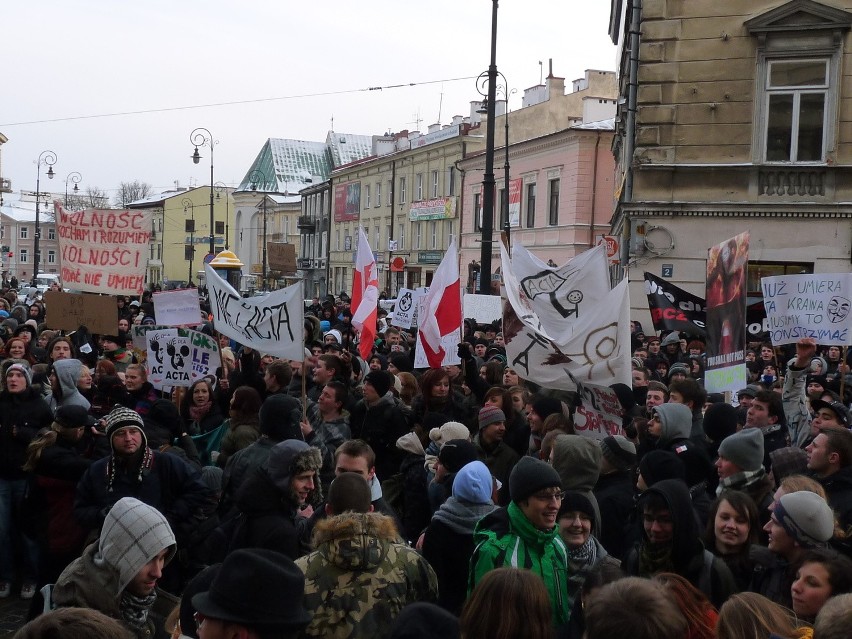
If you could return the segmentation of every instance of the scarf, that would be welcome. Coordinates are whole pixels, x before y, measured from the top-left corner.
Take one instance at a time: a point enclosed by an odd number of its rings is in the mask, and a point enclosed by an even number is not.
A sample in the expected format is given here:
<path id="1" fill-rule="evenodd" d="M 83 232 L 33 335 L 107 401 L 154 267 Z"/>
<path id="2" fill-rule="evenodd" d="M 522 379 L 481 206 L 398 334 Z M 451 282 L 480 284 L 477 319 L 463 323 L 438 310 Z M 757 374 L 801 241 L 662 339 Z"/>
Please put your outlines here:
<path id="1" fill-rule="evenodd" d="M 654 545 L 647 542 L 641 545 L 639 557 L 639 576 L 648 577 L 660 572 L 676 572 L 672 558 L 672 547 L 670 543 L 659 545 Z"/>
<path id="2" fill-rule="evenodd" d="M 762 481 L 766 474 L 762 467 L 754 471 L 743 471 L 732 475 L 726 478 L 720 480 L 716 490 L 716 495 L 719 496 L 725 489 L 742 491 Z"/>
<path id="3" fill-rule="evenodd" d="M 568 547 L 568 562 L 577 570 L 590 569 L 597 561 L 597 545 L 593 536 L 590 535 L 586 542 L 582 546 L 572 549 Z"/>
<path id="4" fill-rule="evenodd" d="M 126 624 L 135 629 L 140 629 L 146 624 L 149 612 L 153 606 L 157 597 L 156 591 L 145 597 L 140 597 L 123 590 L 119 604 L 119 610 L 123 619 Z"/>
<path id="5" fill-rule="evenodd" d="M 208 401 L 200 405 L 194 404 L 190 405 L 189 410 L 190 416 L 193 421 L 199 421 L 207 415 L 212 405 L 212 401 L 208 399 Z"/>
<path id="6" fill-rule="evenodd" d="M 477 522 L 483 517 L 497 509 L 497 506 L 491 503 L 487 504 L 475 504 L 461 501 L 451 495 L 433 515 L 433 519 L 445 524 L 456 533 L 472 536 Z"/>

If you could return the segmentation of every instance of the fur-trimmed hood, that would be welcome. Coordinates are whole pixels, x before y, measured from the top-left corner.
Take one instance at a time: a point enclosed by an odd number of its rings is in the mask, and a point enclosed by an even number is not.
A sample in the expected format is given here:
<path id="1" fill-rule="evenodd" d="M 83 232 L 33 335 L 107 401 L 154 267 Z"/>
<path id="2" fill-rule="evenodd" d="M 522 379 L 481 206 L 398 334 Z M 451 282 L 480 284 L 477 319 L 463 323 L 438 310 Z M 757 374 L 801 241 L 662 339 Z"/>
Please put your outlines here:
<path id="1" fill-rule="evenodd" d="M 313 536 L 313 545 L 327 560 L 343 570 L 363 570 L 381 563 L 386 556 L 389 544 L 404 543 L 400 537 L 393 519 L 377 512 L 357 513 L 351 511 L 317 522 Z"/>

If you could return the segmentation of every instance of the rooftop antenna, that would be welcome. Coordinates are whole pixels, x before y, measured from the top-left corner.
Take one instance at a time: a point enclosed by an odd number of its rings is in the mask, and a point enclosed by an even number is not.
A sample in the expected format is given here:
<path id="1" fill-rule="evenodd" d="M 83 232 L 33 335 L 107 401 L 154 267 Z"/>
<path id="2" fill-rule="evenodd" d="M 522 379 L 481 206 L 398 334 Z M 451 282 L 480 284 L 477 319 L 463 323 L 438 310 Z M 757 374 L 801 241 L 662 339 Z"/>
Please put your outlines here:
<path id="1" fill-rule="evenodd" d="M 539 85 L 543 84 L 543 61 L 539 60 L 538 65 L 539 63 L 540 69 L 540 80 Z"/>
<path id="2" fill-rule="evenodd" d="M 406 124 L 414 124 L 415 126 L 415 130 L 419 131 L 422 120 L 420 116 L 420 112 L 418 107 L 418 109 L 413 115 L 414 119 L 415 120 Z"/>
<path id="3" fill-rule="evenodd" d="M 443 100 L 443 82 L 442 85 L 442 89 L 440 94 L 439 105 L 439 109 L 438 114 L 437 123 L 441 123 L 442 102 Z"/>
<path id="4" fill-rule="evenodd" d="M 330 123 L 331 131 L 334 132 L 334 118 L 333 113 L 330 119 Z"/>

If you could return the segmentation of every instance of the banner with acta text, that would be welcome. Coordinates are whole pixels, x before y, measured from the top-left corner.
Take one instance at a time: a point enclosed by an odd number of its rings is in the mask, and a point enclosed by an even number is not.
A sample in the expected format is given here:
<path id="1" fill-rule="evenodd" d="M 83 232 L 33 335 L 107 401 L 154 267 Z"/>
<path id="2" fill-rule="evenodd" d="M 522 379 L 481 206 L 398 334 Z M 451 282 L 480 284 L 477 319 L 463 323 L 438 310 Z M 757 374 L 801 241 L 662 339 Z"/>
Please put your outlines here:
<path id="1" fill-rule="evenodd" d="M 141 295 L 144 287 L 152 225 L 152 212 L 141 210 L 110 210 L 88 209 L 68 212 L 57 200 L 54 204 L 57 235 L 61 259 L 61 279 L 64 287 L 76 291 L 117 295 Z"/>
<path id="2" fill-rule="evenodd" d="M 214 327 L 218 331 L 242 344 L 258 351 L 289 360 L 304 361 L 304 300 L 301 282 L 285 288 L 273 291 L 263 296 L 243 298 L 207 264 L 205 270 Z"/>

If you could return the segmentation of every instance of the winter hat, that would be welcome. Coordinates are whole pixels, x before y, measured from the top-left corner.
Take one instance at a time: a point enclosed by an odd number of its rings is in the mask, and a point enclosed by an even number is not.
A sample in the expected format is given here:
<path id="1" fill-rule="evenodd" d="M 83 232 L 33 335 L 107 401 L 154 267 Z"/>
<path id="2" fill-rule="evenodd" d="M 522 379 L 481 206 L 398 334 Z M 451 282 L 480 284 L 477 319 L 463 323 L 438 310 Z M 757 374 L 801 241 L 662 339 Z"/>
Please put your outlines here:
<path id="1" fill-rule="evenodd" d="M 532 401 L 532 408 L 543 421 L 549 415 L 562 412 L 562 405 L 560 401 L 553 397 L 545 396 L 541 396 Z"/>
<path id="2" fill-rule="evenodd" d="M 459 621 L 454 615 L 435 604 L 424 602 L 415 602 L 407 605 L 400 611 L 395 620 L 388 639 L 456 639 L 460 638 Z"/>
<path id="3" fill-rule="evenodd" d="M 382 354 L 378 353 L 374 353 L 369 357 L 368 362 L 371 362 L 374 358 L 378 361 L 381 370 L 387 370 L 388 366 L 388 359 Z"/>
<path id="4" fill-rule="evenodd" d="M 320 328 L 323 333 L 327 332 L 331 329 L 331 325 L 330 321 L 326 320 L 321 320 L 320 323 Z"/>
<path id="5" fill-rule="evenodd" d="M 686 364 L 678 362 L 674 364 L 669 368 L 667 377 L 671 381 L 672 376 L 677 373 L 683 374 L 685 376 L 689 377 L 690 373 L 689 369 Z"/>
<path id="6" fill-rule="evenodd" d="M 166 557 L 167 562 L 173 557 L 176 549 L 175 536 L 165 516 L 156 509 L 132 497 L 124 497 L 116 502 L 109 511 L 102 527 L 94 560 L 96 566 L 111 566 L 119 574 L 118 592 L 109 594 L 114 595 L 120 594 L 138 573 L 142 567 L 166 548 L 170 549 Z"/>
<path id="7" fill-rule="evenodd" d="M 629 411 L 636 406 L 636 401 L 633 393 L 633 389 L 627 385 L 622 383 L 611 384 L 610 387 L 615 393 L 619 400 L 621 406 L 624 411 Z"/>
<path id="8" fill-rule="evenodd" d="M 806 386 L 812 383 L 818 384 L 824 388 L 830 387 L 826 375 L 822 374 L 818 375 L 814 374 L 808 374 L 806 377 Z"/>
<path id="9" fill-rule="evenodd" d="M 387 371 L 380 370 L 378 371 L 371 371 L 364 377 L 364 382 L 372 385 L 379 397 L 383 397 L 390 389 L 393 383 L 393 375 Z"/>
<path id="10" fill-rule="evenodd" d="M 285 493 L 289 493 L 290 481 L 291 477 L 310 470 L 319 471 L 322 465 L 322 457 L 319 449 L 312 447 L 304 441 L 290 439 L 276 444 L 271 450 L 267 462 L 267 472 L 277 488 Z M 317 482 L 315 490 L 319 490 L 319 483 Z"/>
<path id="11" fill-rule="evenodd" d="M 714 442 L 720 442 L 730 435 L 736 432 L 737 426 L 737 409 L 732 405 L 725 403 L 716 403 L 708 407 L 704 414 L 704 418 L 703 425 L 705 434 Z"/>
<path id="12" fill-rule="evenodd" d="M 139 430 L 142 435 L 142 443 L 144 448 L 148 447 L 147 437 L 144 430 L 144 423 L 140 414 L 133 410 L 122 406 L 116 406 L 110 413 L 105 416 L 106 426 L 106 434 L 111 447 L 113 436 L 118 429 L 125 428 L 135 428 Z"/>
<path id="13" fill-rule="evenodd" d="M 467 464 L 478 459 L 478 455 L 475 446 L 466 439 L 453 439 L 444 443 L 437 457 L 449 473 L 456 473 Z"/>
<path id="14" fill-rule="evenodd" d="M 336 329 L 329 329 L 325 334 L 326 336 L 330 335 L 334 337 L 337 341 L 338 344 L 342 344 L 342 336 L 340 331 Z"/>
<path id="15" fill-rule="evenodd" d="M 757 384 L 751 384 L 737 392 L 737 397 L 747 396 L 752 398 L 756 397 L 756 394 L 762 390 Z"/>
<path id="16" fill-rule="evenodd" d="M 223 477 L 223 469 L 216 466 L 203 466 L 201 470 L 201 478 L 203 483 L 212 491 L 216 493 L 220 493 L 222 489 Z"/>
<path id="17" fill-rule="evenodd" d="M 840 423 L 847 427 L 850 425 L 850 412 L 842 402 L 836 401 L 829 402 L 822 400 L 811 400 L 811 406 L 814 411 L 817 411 L 823 408 L 828 409 L 836 415 Z"/>
<path id="18" fill-rule="evenodd" d="M 221 568 L 221 564 L 215 564 L 205 568 L 189 581 L 183 591 L 180 603 L 180 616 L 181 638 L 188 637 L 192 639 L 198 639 L 196 620 L 194 619 L 195 609 L 192 605 L 192 597 L 199 592 L 204 592 L 208 590 L 213 580 Z"/>
<path id="19" fill-rule="evenodd" d="M 9 312 L 4 309 L 0 309 L 0 318 L 1 318 L 5 319 L 9 317 Z"/>
<path id="20" fill-rule="evenodd" d="M 301 414 L 301 404 L 295 398 L 279 393 L 268 396 L 261 406 L 258 414 L 260 434 L 267 436 L 275 441 L 296 440 L 303 440 L 300 426 Z"/>
<path id="21" fill-rule="evenodd" d="M 764 448 L 764 436 L 759 428 L 746 428 L 725 438 L 721 443 L 718 450 L 719 456 L 724 458 L 736 465 L 744 471 L 756 471 L 763 468 Z"/>
<path id="22" fill-rule="evenodd" d="M 505 424 L 506 418 L 502 410 L 492 405 L 486 405 L 480 409 L 478 417 L 480 431 L 485 429 L 489 425 L 499 422 L 504 422 Z"/>
<path id="23" fill-rule="evenodd" d="M 490 470 L 480 461 L 476 460 L 466 464 L 458 471 L 453 481 L 452 490 L 452 497 L 466 502 L 476 504 L 492 504 L 493 479 Z"/>
<path id="24" fill-rule="evenodd" d="M 539 490 L 551 487 L 562 488 L 562 482 L 559 473 L 552 467 L 544 461 L 526 456 L 521 458 L 511 471 L 509 479 L 509 490 L 512 501 L 517 502 L 523 501 Z"/>
<path id="25" fill-rule="evenodd" d="M 639 462 L 639 469 L 645 484 L 649 487 L 658 482 L 667 479 L 679 479 L 685 481 L 685 469 L 682 460 L 673 452 L 666 450 L 653 450 L 644 455 Z"/>
<path id="26" fill-rule="evenodd" d="M 806 548 L 822 546 L 831 539 L 834 533 L 834 515 L 832 509 L 823 498 L 816 494 L 808 491 L 799 491 L 782 496 L 778 501 L 773 512 L 774 516 L 788 534 L 801 546 Z"/>
<path id="27" fill-rule="evenodd" d="M 430 440 L 436 443 L 440 447 L 451 440 L 463 439 L 467 440 L 470 436 L 470 431 L 465 425 L 459 422 L 451 421 L 445 423 L 438 428 L 432 428 L 429 432 L 429 436 Z"/>
<path id="28" fill-rule="evenodd" d="M 627 470 L 635 465 L 637 457 L 635 445 L 625 437 L 618 435 L 605 437 L 600 443 L 601 451 L 604 458 L 618 470 Z"/>
<path id="29" fill-rule="evenodd" d="M 394 352 L 389 355 L 388 358 L 389 363 L 393 364 L 400 372 L 413 372 L 413 364 L 410 358 L 407 354 L 399 352 Z"/>
<path id="30" fill-rule="evenodd" d="M 15 370 L 19 371 L 24 375 L 28 387 L 32 384 L 32 375 L 29 367 L 21 363 L 12 363 L 6 370 L 4 377 L 7 377 L 10 371 Z"/>
<path id="31" fill-rule="evenodd" d="M 663 338 L 661 342 L 661 348 L 672 344 L 680 343 L 680 337 L 679 332 L 675 331 L 670 333 Z"/>
<path id="32" fill-rule="evenodd" d="M 57 408 L 54 418 L 54 422 L 63 428 L 72 429 L 94 425 L 95 421 L 83 406 L 70 404 L 61 406 Z"/>
<path id="33" fill-rule="evenodd" d="M 586 514 L 593 522 L 597 519 L 594 507 L 592 503 L 587 496 L 580 492 L 576 491 L 566 491 L 564 496 L 557 516 L 557 520 L 564 516 L 567 512 L 580 512 Z"/>

